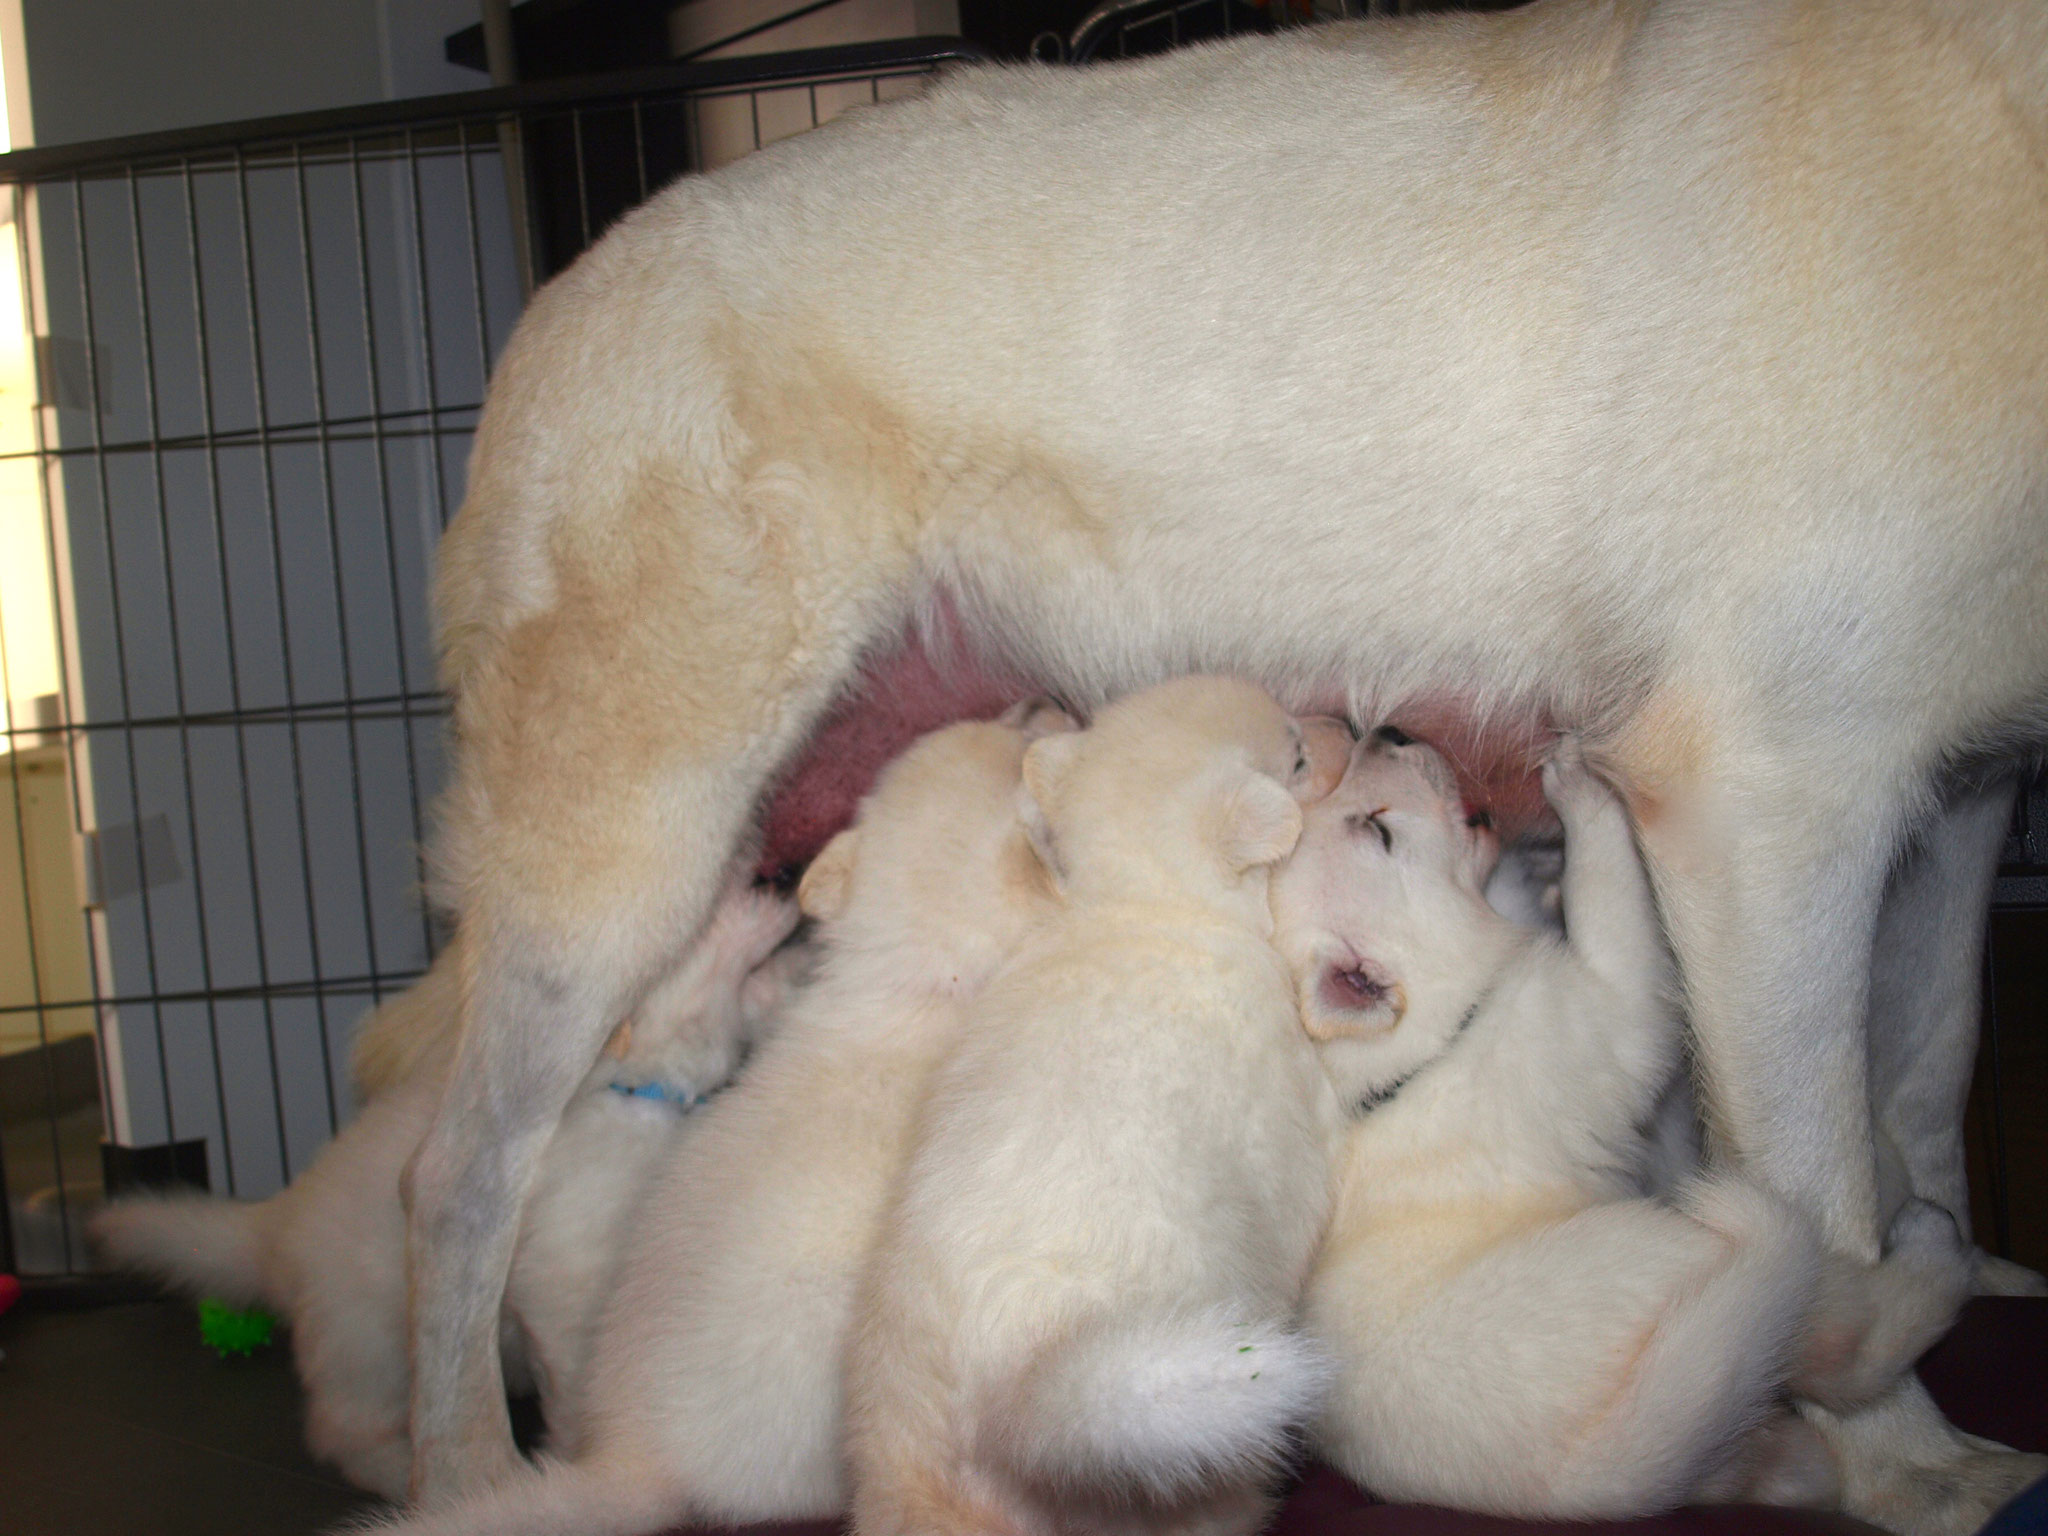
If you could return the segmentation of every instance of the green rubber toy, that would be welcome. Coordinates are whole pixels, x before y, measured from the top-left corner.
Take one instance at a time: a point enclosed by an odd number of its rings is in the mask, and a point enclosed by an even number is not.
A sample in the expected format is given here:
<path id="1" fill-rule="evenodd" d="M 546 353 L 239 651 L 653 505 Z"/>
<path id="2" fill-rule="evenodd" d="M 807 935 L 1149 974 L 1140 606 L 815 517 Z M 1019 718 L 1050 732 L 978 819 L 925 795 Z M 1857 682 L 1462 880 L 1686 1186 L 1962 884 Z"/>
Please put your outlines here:
<path id="1" fill-rule="evenodd" d="M 260 1309 L 239 1310 L 211 1298 L 201 1300 L 198 1305 L 201 1339 L 224 1360 L 232 1356 L 248 1356 L 271 1342 L 278 1320 Z"/>

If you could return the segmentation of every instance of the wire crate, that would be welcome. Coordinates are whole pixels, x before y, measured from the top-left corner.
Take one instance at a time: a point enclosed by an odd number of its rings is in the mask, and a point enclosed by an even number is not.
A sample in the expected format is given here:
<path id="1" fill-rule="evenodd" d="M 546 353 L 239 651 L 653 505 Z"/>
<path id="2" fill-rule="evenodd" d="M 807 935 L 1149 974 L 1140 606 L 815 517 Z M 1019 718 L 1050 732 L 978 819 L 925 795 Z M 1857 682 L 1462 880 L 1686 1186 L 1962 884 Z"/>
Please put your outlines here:
<path id="1" fill-rule="evenodd" d="M 26 343 L 12 400 L 0 387 L 0 506 L 16 551 L 0 601 L 5 637 L 49 637 L 1 655 L 13 846 L 0 871 L 0 1077 L 1 1268 L 38 1276 L 88 1268 L 79 1221 L 110 1180 L 198 1177 L 220 1191 L 260 1198 L 287 1183 L 349 1114 L 345 1050 L 360 1014 L 425 968 L 439 937 L 420 900 L 420 850 L 443 769 L 443 703 L 435 687 L 427 595 L 434 544 L 456 504 L 486 380 L 532 283 L 571 261 L 608 223 L 672 177 L 712 167 L 854 104 L 889 99 L 971 49 L 943 38 L 758 57 L 13 154 L 0 159 L 0 191 Z"/>

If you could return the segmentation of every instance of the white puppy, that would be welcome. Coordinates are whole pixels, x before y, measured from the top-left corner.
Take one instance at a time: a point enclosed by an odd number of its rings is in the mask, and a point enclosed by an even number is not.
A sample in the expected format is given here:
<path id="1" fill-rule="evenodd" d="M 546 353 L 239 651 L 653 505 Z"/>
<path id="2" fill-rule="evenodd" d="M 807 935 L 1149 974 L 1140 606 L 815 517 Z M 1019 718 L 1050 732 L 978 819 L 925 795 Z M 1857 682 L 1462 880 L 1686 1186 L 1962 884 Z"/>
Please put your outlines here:
<path id="1" fill-rule="evenodd" d="M 1622 806 L 1566 742 L 1545 768 L 1544 786 L 1565 827 L 1561 937 L 1512 925 L 1482 899 L 1494 852 L 1490 834 L 1468 823 L 1452 775 L 1434 750 L 1390 732 L 1361 743 L 1339 790 L 1310 811 L 1299 849 L 1274 884 L 1279 943 L 1295 969 L 1305 1019 L 1356 1118 L 1344 1152 L 1337 1216 L 1309 1292 L 1308 1320 L 1342 1367 L 1317 1439 L 1332 1462 L 1383 1496 L 1535 1517 L 1624 1517 L 1704 1497 L 1830 1504 L 1837 1494 L 1835 1463 L 1821 1438 L 1776 1403 L 1787 1382 L 1843 1408 L 1886 1388 L 1951 1321 L 1971 1271 L 1956 1235 L 1916 1242 L 1875 1271 L 1823 1256 L 1817 1231 L 1752 1182 L 1693 1179 L 1671 1207 L 1638 1197 L 1649 1145 L 1642 1130 L 1679 1067 L 1680 1025 L 1654 906 Z"/>
<path id="2" fill-rule="evenodd" d="M 1327 1378 L 1320 1356 L 1292 1331 L 1293 1310 L 1324 1220 L 1339 1109 L 1296 1016 L 1289 977 L 1269 941 L 1268 871 L 1294 844 L 1314 767 L 1302 730 L 1260 689 L 1230 680 L 1190 677 L 1109 706 L 1086 733 L 1039 741 L 1025 757 L 1026 817 L 1063 897 L 1060 911 L 987 986 L 927 1102 L 918 1146 L 870 1279 L 848 1362 L 848 1429 L 856 1530 L 867 1536 L 1100 1529 L 1255 1529 L 1268 1507 L 1259 1482 L 1287 1452 L 1289 1431 L 1317 1406 Z"/>
<path id="3" fill-rule="evenodd" d="M 399 1527 L 414 1535 L 659 1531 L 689 1521 L 739 1522 L 833 1516 L 848 1502 L 841 1458 L 840 1363 L 857 1285 L 903 1160 L 928 1075 L 960 1029 L 963 1010 L 982 980 L 1052 907 L 1052 889 L 1016 814 L 1020 764 L 1029 741 L 1074 727 L 1056 707 L 1032 703 L 995 723 L 954 725 L 922 739 L 886 770 L 856 818 L 810 865 L 798 897 L 820 924 L 821 972 L 739 1084 L 706 1112 L 698 1132 L 677 1148 L 650 1192 L 606 1312 L 586 1390 L 578 1459 Z"/>
<path id="4" fill-rule="evenodd" d="M 445 1067 L 429 1063 L 420 1075 L 378 1094 L 288 1188 L 265 1202 L 244 1202 L 197 1195 L 143 1196 L 115 1201 L 93 1219 L 90 1234 L 107 1258 L 192 1293 L 268 1308 L 289 1323 L 294 1362 L 305 1392 L 308 1449 L 360 1486 L 390 1499 L 404 1498 L 410 1461 L 402 1171 L 431 1120 Z M 577 1384 L 589 1349 L 588 1331 L 612 1277 L 620 1236 L 640 1202 L 648 1176 L 690 1120 L 682 1114 L 723 1085 L 779 995 L 762 963 L 796 925 L 796 907 L 767 894 L 736 890 L 721 903 L 701 938 L 619 1034 L 568 1110 L 543 1159 L 540 1182 L 523 1221 L 500 1338 L 514 1379 L 538 1386 L 552 1444 L 575 1444 Z"/>

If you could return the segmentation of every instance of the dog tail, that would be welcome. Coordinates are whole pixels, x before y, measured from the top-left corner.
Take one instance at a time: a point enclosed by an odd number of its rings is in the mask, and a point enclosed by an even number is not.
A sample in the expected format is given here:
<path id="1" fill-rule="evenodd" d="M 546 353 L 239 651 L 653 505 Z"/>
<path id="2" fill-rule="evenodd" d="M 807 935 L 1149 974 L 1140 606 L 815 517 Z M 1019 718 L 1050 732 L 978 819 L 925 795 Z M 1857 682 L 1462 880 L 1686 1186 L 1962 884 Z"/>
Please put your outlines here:
<path id="1" fill-rule="evenodd" d="M 87 1231 L 97 1250 L 117 1266 L 161 1281 L 181 1291 L 244 1306 L 263 1302 L 261 1271 L 263 1205 L 191 1193 L 137 1195 L 114 1201 L 90 1218 Z"/>
<path id="2" fill-rule="evenodd" d="M 1213 1311 L 1141 1320 L 1113 1319 L 1086 1326 L 1042 1348 L 1003 1392 L 985 1421 L 989 1459 L 1024 1481 L 1060 1491 L 1178 1500 L 1219 1484 L 1244 1484 L 1281 1468 L 1295 1452 L 1295 1430 L 1317 1412 L 1335 1374 L 1323 1352 L 1303 1335 L 1269 1324 L 1245 1324 Z"/>
<path id="3" fill-rule="evenodd" d="M 354 1522 L 343 1531 L 380 1536 L 650 1536 L 685 1526 L 719 1523 L 718 1517 L 699 1510 L 674 1480 L 647 1465 L 548 1462 L 525 1469 L 482 1491 L 437 1508 Z"/>

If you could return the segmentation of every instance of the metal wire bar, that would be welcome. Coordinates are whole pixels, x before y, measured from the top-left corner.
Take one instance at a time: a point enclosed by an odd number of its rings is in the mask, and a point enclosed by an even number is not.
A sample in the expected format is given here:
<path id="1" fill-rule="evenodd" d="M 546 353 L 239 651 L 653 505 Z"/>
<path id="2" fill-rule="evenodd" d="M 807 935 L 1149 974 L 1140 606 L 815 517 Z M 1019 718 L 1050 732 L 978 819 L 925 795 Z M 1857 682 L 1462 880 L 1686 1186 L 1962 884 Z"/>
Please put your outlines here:
<path id="1" fill-rule="evenodd" d="M 649 193 L 646 150 L 644 137 L 643 102 L 636 100 L 631 103 L 634 146 L 634 155 L 639 200 L 645 201 Z"/>
<path id="2" fill-rule="evenodd" d="M 213 963 L 204 875 L 204 850 L 198 824 L 189 726 L 176 727 L 193 890 L 193 906 L 202 984 L 209 997 L 205 1005 L 209 1050 L 217 1100 L 229 1193 L 235 1193 L 235 1171 L 231 1150 L 227 1090 L 221 1055 L 217 1004 L 213 1000 Z M 156 508 L 157 547 L 164 584 L 173 689 L 178 714 L 186 711 L 186 691 L 182 628 L 179 619 L 163 457 L 160 451 L 151 456 L 152 486 Z M 137 182 L 132 173 L 127 182 L 130 230 L 133 243 L 145 413 L 155 437 L 160 415 L 155 381 L 156 345 L 149 291 L 149 272 Z M 138 836 L 136 844 L 140 856 L 144 841 Z M 275 1080 L 275 1054 L 273 1045 L 272 1066 Z"/>
<path id="3" fill-rule="evenodd" d="M 270 571 L 282 656 L 281 674 L 288 705 L 295 704 L 296 675 L 287 603 L 281 537 L 278 523 L 273 451 L 267 432 L 269 404 L 249 199 L 247 165 L 238 158 L 236 183 L 246 312 L 248 320 L 251 370 L 257 419 L 264 510 L 269 534 Z M 306 803 L 304 764 L 296 722 L 286 732 L 289 755 L 309 959 L 316 989 L 322 978 L 320 931 Z M 344 689 L 351 682 L 344 670 Z"/>
<path id="4" fill-rule="evenodd" d="M 351 649 L 347 597 L 344 590 L 343 561 L 333 483 L 332 445 L 323 429 L 319 436 L 320 504 L 327 537 L 340 673 L 345 691 L 353 688 L 356 673 Z M 295 164 L 295 188 L 298 216 L 299 244 L 306 301 L 310 373 L 317 419 L 325 414 L 326 386 L 304 164 Z M 360 736 L 353 716 L 344 719 L 365 945 L 371 973 L 378 971 L 372 877 L 363 814 Z M 327 1018 L 324 1005 L 318 1011 L 323 1082 L 331 1125 L 338 1123 L 338 1106 L 334 1088 Z M 361 180 L 351 177 L 351 198 L 358 223 L 362 217 Z M 364 275 L 364 303 L 368 302 L 367 279 Z"/>
<path id="5" fill-rule="evenodd" d="M 105 458 L 95 458 L 99 511 L 106 546 L 110 620 L 121 704 L 121 723 L 131 818 L 140 826 L 141 808 L 131 690 L 117 546 L 113 535 L 111 485 Z M 101 438 L 102 400 L 98 339 L 91 293 L 91 262 L 85 222 L 83 186 L 73 179 L 73 222 L 77 251 L 87 379 L 87 405 L 93 442 Z M 143 934 L 143 949 L 151 997 L 160 998 L 164 990 L 160 980 L 147 852 L 140 835 L 136 839 L 138 897 Z M 168 1045 L 164 1027 L 163 1004 L 159 999 L 151 1005 L 167 1141 L 177 1142 L 176 1107 L 171 1089 Z"/>
<path id="6" fill-rule="evenodd" d="M 1988 1119 L 1992 1145 L 1990 1163 L 1991 1189 L 1990 1193 L 1994 1230 L 1993 1251 L 2002 1257 L 2011 1257 L 2010 1210 L 2001 1043 L 1998 1012 L 1996 961 L 1990 930 L 1987 926 L 1981 964 L 1982 1024 L 1990 1075 Z"/>
<path id="7" fill-rule="evenodd" d="M 10 727 L 4 734 L 9 737 L 76 736 L 130 729 L 172 729 L 182 726 L 223 726 L 293 723 L 339 723 L 352 714 L 363 720 L 428 719 L 446 717 L 446 698 L 436 692 L 407 695 L 373 695 L 307 704 L 290 703 L 271 706 L 251 706 L 243 710 L 201 711 L 67 724 Z"/>
<path id="8" fill-rule="evenodd" d="M 465 154 L 461 161 L 463 173 L 465 232 L 469 256 L 477 350 L 478 378 L 487 379 L 492 367 L 484 260 L 476 201 L 477 193 L 473 154 Z M 445 502 L 440 508 L 444 528 L 447 520 Z M 444 494 L 441 486 L 437 483 L 437 497 Z M 515 232 L 514 239 L 522 237 Z"/>
<path id="9" fill-rule="evenodd" d="M 412 693 L 403 597 L 398 575 L 386 446 L 381 434 L 372 434 L 382 522 L 388 595 L 401 693 Z M 418 166 L 416 159 L 409 168 L 415 282 L 417 286 L 426 398 L 431 401 L 439 391 L 433 344 L 433 321 Z M 373 418 L 381 409 L 381 388 L 366 231 L 359 217 L 356 226 L 358 267 L 363 283 L 364 344 Z M 411 838 L 418 887 L 424 891 L 427 884 L 419 775 L 412 725 L 408 719 L 401 728 L 406 766 Z M 437 511 L 444 471 L 438 437 L 428 438 Z M 419 912 L 423 952 L 431 958 L 435 947 L 430 917 L 422 902 Z M 360 171 L 357 167 L 355 208 L 361 212 Z"/>
<path id="10" fill-rule="evenodd" d="M 592 233 L 583 136 L 583 112 L 576 109 L 569 114 L 572 133 L 572 150 L 581 241 L 580 248 L 586 248 L 591 244 Z"/>
<path id="11" fill-rule="evenodd" d="M 86 823 L 87 772 L 82 765 L 81 741 L 69 731 L 74 696 L 83 701 L 83 662 L 71 649 L 66 611 L 76 620 L 75 597 L 64 577 L 59 550 L 70 551 L 68 524 L 60 544 L 53 479 L 56 467 L 45 463 L 37 468 L 38 509 L 42 520 L 46 574 L 51 598 L 52 637 L 58 676 L 58 709 L 73 827 L 82 829 Z M 28 236 L 32 218 L 40 226 L 41 203 L 19 182 L 12 189 L 12 209 L 24 325 L 31 335 L 49 335 L 47 295 L 34 279 L 39 266 Z M 103 1090 L 112 1079 L 104 1024 L 108 1016 L 101 989 L 102 975 L 111 973 L 111 957 L 103 951 L 104 927 L 89 915 L 82 915 L 97 1079 Z M 31 432 L 38 449 L 48 446 L 50 432 L 45 405 L 39 397 L 30 412 Z M 8 1200 L 0 1197 L 0 1235 L 17 1271 L 19 1267 Z M 68 1242 L 63 1253 L 66 1271 L 72 1266 L 73 1252 Z M 0 1171 L 0 1191 L 6 1190 L 4 1171 Z"/>
<path id="12" fill-rule="evenodd" d="M 7 756 L 12 797 L 12 808 L 24 921 L 31 1004 L 27 1007 L 34 1012 L 43 1067 L 45 1116 L 57 1194 L 61 1248 L 67 1259 L 71 1249 L 70 1220 L 61 1139 L 56 1108 L 58 1097 L 41 966 L 20 757 L 11 751 Z M 0 611 L 0 710 L 12 731 L 11 671 L 4 611 Z M 11 1221 L 0 1222 L 0 1272 L 13 1273 L 17 1267 Z M 12 1191 L 7 1179 L 4 1158 L 0 1158 L 0 1207 L 11 1205 Z"/>
<path id="13" fill-rule="evenodd" d="M 95 457 L 236 446 L 317 444 L 324 430 L 328 442 L 369 441 L 380 434 L 386 439 L 461 435 L 473 429 L 468 425 L 394 429 L 392 423 L 481 412 L 481 401 L 444 405 L 430 405 L 381 414 L 355 413 L 324 422 L 309 420 L 244 428 L 230 428 L 210 434 L 186 434 L 116 440 L 100 445 L 52 446 L 48 451 L 0 453 L 0 462 Z M 368 430 L 353 433 L 337 432 L 335 427 L 360 427 Z"/>
<path id="14" fill-rule="evenodd" d="M 289 1177 L 290 1157 L 285 1135 L 281 1083 L 279 1079 L 275 1011 L 269 997 L 269 949 L 264 920 L 264 895 L 257 849 L 239 656 L 240 647 L 235 622 L 232 572 L 228 556 L 223 512 L 218 447 L 210 446 L 206 456 L 208 502 L 226 634 L 225 654 L 250 895 L 252 932 L 259 984 L 264 989 L 263 1012 L 266 1047 L 271 1070 L 280 1169 Z M 194 186 L 188 167 L 184 180 L 187 250 L 193 277 L 194 328 L 201 420 L 209 435 L 215 414 L 205 295 L 205 280 Z"/>
<path id="15" fill-rule="evenodd" d="M 421 969 L 410 969 L 326 977 L 316 981 L 286 981 L 254 986 L 224 986 L 211 991 L 181 990 L 100 996 L 91 998 L 46 1000 L 35 1003 L 0 1005 L 0 1016 L 37 1012 L 54 1013 L 91 1006 L 115 1007 L 146 1004 L 196 1004 L 211 1001 L 253 1001 L 265 999 L 309 999 L 324 996 L 374 996 L 398 983 L 409 983 L 425 973 Z"/>

